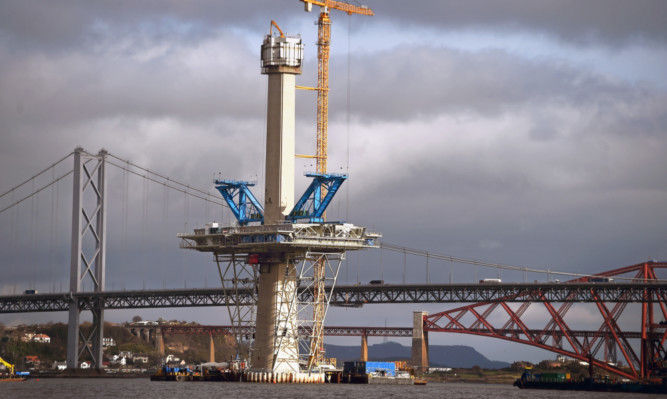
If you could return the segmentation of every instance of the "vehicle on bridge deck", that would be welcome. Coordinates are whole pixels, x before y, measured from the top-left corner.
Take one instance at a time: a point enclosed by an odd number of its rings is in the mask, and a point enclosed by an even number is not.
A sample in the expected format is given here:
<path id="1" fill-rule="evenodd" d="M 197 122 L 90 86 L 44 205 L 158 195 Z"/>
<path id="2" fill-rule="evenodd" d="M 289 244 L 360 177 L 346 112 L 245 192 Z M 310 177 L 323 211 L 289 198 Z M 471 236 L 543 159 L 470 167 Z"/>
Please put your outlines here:
<path id="1" fill-rule="evenodd" d="M 590 277 L 589 280 L 589 282 L 596 283 L 607 283 L 615 281 L 612 279 L 614 278 L 604 277 Z"/>
<path id="2" fill-rule="evenodd" d="M 502 280 L 498 278 L 486 278 L 488 279 L 483 279 L 479 281 L 480 284 L 495 283 L 502 283 Z"/>

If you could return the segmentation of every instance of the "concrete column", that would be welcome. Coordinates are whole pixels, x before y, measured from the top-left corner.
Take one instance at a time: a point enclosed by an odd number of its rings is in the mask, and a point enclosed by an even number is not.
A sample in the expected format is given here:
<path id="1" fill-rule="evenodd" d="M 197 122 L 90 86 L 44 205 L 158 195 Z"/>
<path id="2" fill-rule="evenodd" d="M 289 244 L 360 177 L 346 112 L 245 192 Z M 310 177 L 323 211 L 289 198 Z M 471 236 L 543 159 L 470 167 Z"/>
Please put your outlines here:
<path id="1" fill-rule="evenodd" d="M 361 352 L 360 361 L 368 361 L 368 338 L 365 332 L 364 332 L 361 337 Z"/>
<path id="2" fill-rule="evenodd" d="M 209 362 L 215 362 L 215 354 L 214 337 L 212 333 L 208 336 L 210 337 L 209 346 L 210 351 L 209 352 Z"/>
<path id="3" fill-rule="evenodd" d="M 429 368 L 428 350 L 428 333 L 424 331 L 423 324 L 423 318 L 428 315 L 428 312 L 422 311 L 415 311 L 413 314 L 413 326 L 412 349 L 412 363 L 416 370 L 424 372 Z"/>
<path id="4" fill-rule="evenodd" d="M 268 75 L 266 155 L 264 218 L 264 225 L 282 223 L 294 205 L 295 140 L 295 89 L 296 75 L 301 74 L 301 62 L 303 58 L 303 48 L 300 37 L 285 37 L 282 33 L 280 37 L 267 35 L 262 45 L 262 74 Z M 286 258 L 283 262 L 260 263 L 255 341 L 252 356 L 252 368 L 273 372 L 294 372 L 299 370 L 298 357 L 296 311 L 289 317 L 290 300 L 296 293 L 295 275 L 288 276 L 289 264 Z M 278 351 L 278 342 L 283 342 Z"/>
<path id="5" fill-rule="evenodd" d="M 295 75 L 288 73 L 268 73 L 267 132 L 266 153 L 265 192 L 264 217 L 265 224 L 272 224 L 283 221 L 285 216 L 291 211 L 294 205 L 295 144 Z"/>
<path id="6" fill-rule="evenodd" d="M 161 327 L 157 327 L 156 329 L 155 344 L 155 349 L 163 356 L 165 351 L 164 350 L 164 344 L 163 335 L 161 329 Z"/>
<path id="7" fill-rule="evenodd" d="M 286 314 L 289 303 L 280 303 L 280 299 L 290 297 L 290 290 L 296 290 L 296 284 L 284 286 L 286 281 L 295 280 L 295 276 L 286 276 L 288 265 L 286 261 L 285 263 L 267 263 L 260 266 L 258 290 L 257 316 L 255 338 L 252 355 L 252 367 L 259 370 L 278 371 L 273 369 L 274 360 L 277 364 L 278 359 L 274 359 L 274 349 L 278 335 L 287 334 L 287 345 L 277 354 L 284 366 L 288 352 L 298 353 L 297 342 L 289 344 L 298 332 L 296 328 L 296 311 L 292 315 L 293 320 L 279 320 L 279 313 Z M 294 359 L 293 369 L 298 370 L 298 359 Z M 290 370 L 283 370 L 289 373 Z"/>

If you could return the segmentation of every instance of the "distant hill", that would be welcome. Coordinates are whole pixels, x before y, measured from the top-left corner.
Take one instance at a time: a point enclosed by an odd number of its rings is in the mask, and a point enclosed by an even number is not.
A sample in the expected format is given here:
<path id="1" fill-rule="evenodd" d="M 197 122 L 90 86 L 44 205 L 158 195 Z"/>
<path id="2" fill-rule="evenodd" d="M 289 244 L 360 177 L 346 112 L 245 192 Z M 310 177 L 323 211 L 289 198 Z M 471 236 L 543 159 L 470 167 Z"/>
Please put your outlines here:
<path id="1" fill-rule="evenodd" d="M 432 367 L 470 368 L 474 366 L 478 366 L 484 369 L 498 369 L 509 367 L 510 363 L 499 361 L 491 361 L 471 347 L 456 345 L 452 346 L 444 345 L 431 345 L 429 348 L 429 362 Z M 388 342 L 379 344 L 370 345 L 368 349 L 369 360 L 375 361 L 394 360 L 409 360 L 411 357 L 411 347 L 405 346 L 395 342 Z M 358 360 L 360 355 L 361 346 L 341 346 L 324 344 L 327 356 L 336 358 L 339 362 L 346 361 Z"/>

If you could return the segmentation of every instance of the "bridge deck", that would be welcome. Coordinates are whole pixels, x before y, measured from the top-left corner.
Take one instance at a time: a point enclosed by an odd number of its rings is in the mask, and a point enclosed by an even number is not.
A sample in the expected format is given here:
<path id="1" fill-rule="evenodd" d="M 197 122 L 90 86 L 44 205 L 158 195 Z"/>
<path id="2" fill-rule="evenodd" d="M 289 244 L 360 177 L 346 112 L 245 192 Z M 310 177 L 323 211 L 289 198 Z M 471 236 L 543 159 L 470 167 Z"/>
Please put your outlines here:
<path id="1" fill-rule="evenodd" d="M 373 285 L 335 286 L 330 305 L 355 307 L 371 304 L 404 303 L 466 303 L 489 302 L 535 302 L 546 301 L 554 303 L 571 302 L 591 302 L 602 301 L 607 302 L 642 303 L 646 294 L 651 293 L 667 297 L 667 285 L 656 283 L 523 283 L 504 284 L 430 284 L 396 285 L 391 284 Z M 140 291 L 108 291 L 100 293 L 91 292 L 74 294 L 66 293 L 0 296 L 0 313 L 52 312 L 68 310 L 71 301 L 78 300 L 80 309 L 90 309 L 101 306 L 107 309 L 164 308 L 216 306 L 228 306 L 236 304 L 233 299 L 228 300 L 223 288 L 154 290 Z M 239 290 L 237 300 L 243 304 L 251 304 L 252 298 L 250 290 Z M 313 300 L 307 296 L 312 294 L 304 290 L 300 292 L 300 300 Z"/>

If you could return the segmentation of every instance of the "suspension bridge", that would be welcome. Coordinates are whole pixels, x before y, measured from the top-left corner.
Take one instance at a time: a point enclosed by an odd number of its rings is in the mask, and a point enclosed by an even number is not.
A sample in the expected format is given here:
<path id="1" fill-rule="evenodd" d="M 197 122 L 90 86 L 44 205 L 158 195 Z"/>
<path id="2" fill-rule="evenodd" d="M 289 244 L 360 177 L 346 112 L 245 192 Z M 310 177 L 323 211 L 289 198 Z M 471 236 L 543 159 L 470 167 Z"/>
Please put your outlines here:
<path id="1" fill-rule="evenodd" d="M 94 334 L 81 338 L 78 324 L 80 312 L 91 312 L 100 336 L 105 310 L 221 306 L 249 306 L 256 300 L 250 288 L 237 287 L 236 295 L 231 297 L 213 268 L 192 269 L 183 251 L 179 251 L 175 235 L 201 223 L 216 219 L 230 225 L 233 216 L 227 205 L 214 190 L 197 188 L 135 164 L 105 151 L 93 154 L 79 149 L 1 195 L 0 210 L 6 245 L 3 249 L 2 273 L 10 278 L 0 288 L 0 313 L 65 312 L 70 313 L 69 340 L 92 344 L 72 343 L 71 365 L 85 353 L 95 357 Z M 402 270 L 402 282 L 378 280 L 370 284 L 344 282 L 331 287 L 330 305 L 351 308 L 390 303 L 469 303 L 464 306 L 420 317 L 425 342 L 429 333 L 463 333 L 517 342 L 583 360 L 592 360 L 596 366 L 633 379 L 654 378 L 664 372 L 667 308 L 667 286 L 661 275 L 667 263 L 651 261 L 591 275 L 499 264 L 434 253 L 383 243 L 379 263 L 391 263 L 390 268 Z M 584 303 L 596 312 L 597 327 L 584 330 L 568 319 Z M 477 279 L 477 267 L 524 277 L 522 283 L 484 282 Z M 407 327 L 383 332 L 367 326 L 346 329 L 327 325 L 327 334 L 342 335 L 374 330 L 376 334 L 406 334 Z M 475 276 L 467 275 L 468 282 L 453 282 L 452 269 L 456 266 L 475 270 Z M 312 301 L 312 290 L 297 290 L 301 301 Z M 410 282 L 418 269 L 424 271 L 422 282 Z M 377 256 L 365 260 L 364 268 L 375 267 Z M 449 283 L 432 283 L 444 280 L 446 266 L 450 267 Z M 71 224 L 63 222 L 63 214 L 71 217 Z M 526 276 L 537 276 L 541 278 L 532 282 Z M 528 316 L 542 314 L 540 321 Z M 428 358 L 425 354 L 421 366 L 427 365 Z M 389 261 L 389 253 L 397 256 Z M 409 328 L 414 340 L 414 328 Z"/>

